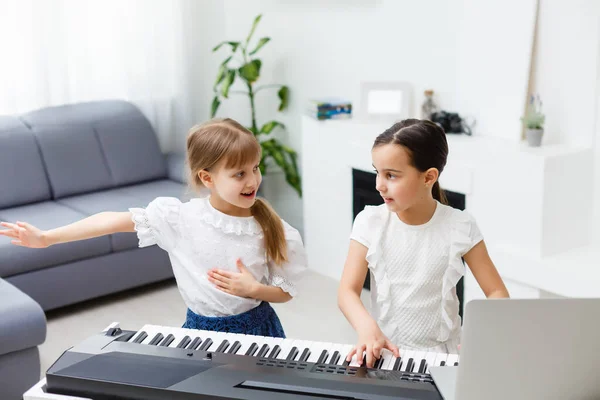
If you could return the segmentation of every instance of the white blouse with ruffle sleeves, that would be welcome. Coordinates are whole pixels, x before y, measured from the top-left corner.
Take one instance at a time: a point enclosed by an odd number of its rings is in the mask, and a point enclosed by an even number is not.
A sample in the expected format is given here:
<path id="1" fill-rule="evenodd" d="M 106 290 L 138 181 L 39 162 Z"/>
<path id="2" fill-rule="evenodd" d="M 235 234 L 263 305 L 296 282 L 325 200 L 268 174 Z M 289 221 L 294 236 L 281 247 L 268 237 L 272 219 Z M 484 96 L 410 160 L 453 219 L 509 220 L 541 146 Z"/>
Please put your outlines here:
<path id="1" fill-rule="evenodd" d="M 139 248 L 156 244 L 168 252 L 179 290 L 186 305 L 197 314 L 210 317 L 235 315 L 248 311 L 260 304 L 260 300 L 245 298 L 228 294 L 217 289 L 207 278 L 207 271 L 216 267 L 221 269 L 238 272 L 236 261 L 239 257 L 246 267 L 259 282 L 279 287 L 294 297 L 297 291 L 296 284 L 306 270 L 306 255 L 299 232 L 284 221 L 284 229 L 287 242 L 288 262 L 280 267 L 267 260 L 262 229 L 254 217 L 236 217 L 225 214 L 215 209 L 210 203 L 208 197 L 195 199 L 183 203 L 175 198 L 161 197 L 154 200 L 145 208 L 131 208 L 132 217 L 139 240 Z"/>
<path id="2" fill-rule="evenodd" d="M 431 219 L 423 225 L 409 225 L 404 223 L 384 205 L 366 207 L 355 219 L 351 238 L 369 248 L 366 256 L 371 276 L 371 313 L 386 336 L 398 346 L 411 349 L 430 349 L 455 353 L 460 342 L 461 322 L 456 285 L 465 272 L 462 256 L 483 239 L 475 221 L 469 213 L 455 209 L 437 202 L 436 209 Z"/>

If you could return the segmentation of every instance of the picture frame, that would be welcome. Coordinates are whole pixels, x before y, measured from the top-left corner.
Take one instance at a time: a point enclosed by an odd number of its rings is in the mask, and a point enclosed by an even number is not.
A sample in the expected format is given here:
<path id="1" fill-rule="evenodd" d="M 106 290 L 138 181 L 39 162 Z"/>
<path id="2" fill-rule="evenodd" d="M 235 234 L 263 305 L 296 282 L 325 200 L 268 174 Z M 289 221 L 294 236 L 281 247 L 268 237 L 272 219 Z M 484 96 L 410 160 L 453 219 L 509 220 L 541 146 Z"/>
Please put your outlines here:
<path id="1" fill-rule="evenodd" d="M 359 118 L 372 121 L 398 121 L 410 117 L 413 106 L 413 91 L 412 86 L 409 82 L 399 81 L 381 81 L 377 82 L 362 82 L 360 90 L 360 105 L 358 110 Z"/>

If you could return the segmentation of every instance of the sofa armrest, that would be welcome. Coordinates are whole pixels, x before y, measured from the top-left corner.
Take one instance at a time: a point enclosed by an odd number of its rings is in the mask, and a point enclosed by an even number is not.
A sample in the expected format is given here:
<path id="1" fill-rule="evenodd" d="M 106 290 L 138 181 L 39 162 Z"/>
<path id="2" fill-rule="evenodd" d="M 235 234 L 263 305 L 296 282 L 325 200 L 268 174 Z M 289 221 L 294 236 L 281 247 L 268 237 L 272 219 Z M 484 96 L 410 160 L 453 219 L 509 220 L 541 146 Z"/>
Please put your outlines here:
<path id="1" fill-rule="evenodd" d="M 168 171 L 168 175 L 169 179 L 182 183 L 187 183 L 187 175 L 185 165 L 185 154 L 176 152 L 166 154 L 166 158 Z"/>
<path id="2" fill-rule="evenodd" d="M 43 343 L 46 337 L 46 320 L 45 315 L 40 305 L 27 295 L 9 283 L 0 278 L 0 355 L 9 353 L 33 347 Z"/>

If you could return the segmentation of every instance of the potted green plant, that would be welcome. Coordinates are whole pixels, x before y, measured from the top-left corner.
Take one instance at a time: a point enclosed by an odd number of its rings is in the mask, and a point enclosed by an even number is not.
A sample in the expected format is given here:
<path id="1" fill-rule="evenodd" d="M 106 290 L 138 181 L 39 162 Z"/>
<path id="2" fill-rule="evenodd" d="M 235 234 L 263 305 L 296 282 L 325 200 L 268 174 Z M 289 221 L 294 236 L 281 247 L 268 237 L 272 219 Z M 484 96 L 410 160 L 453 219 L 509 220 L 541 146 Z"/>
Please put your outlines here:
<path id="1" fill-rule="evenodd" d="M 278 89 L 277 94 L 280 100 L 278 108 L 279 113 L 287 108 L 289 101 L 289 87 L 279 84 L 273 84 L 257 86 L 262 65 L 262 61 L 255 55 L 270 41 L 270 37 L 263 37 L 251 46 L 250 42 L 262 15 L 258 15 L 255 19 L 247 38 L 243 41 L 223 41 L 213 48 L 214 53 L 224 46 L 230 50 L 229 54 L 220 65 L 216 80 L 213 88 L 214 94 L 211 110 L 211 118 L 215 116 L 222 100 L 229 98 L 229 94 L 239 94 L 248 96 L 251 115 L 251 124 L 248 128 L 258 139 L 262 148 L 262 158 L 260 162 L 260 169 L 263 175 L 267 173 L 267 168 L 273 162 L 283 170 L 287 182 L 301 197 L 302 193 L 300 177 L 297 162 L 297 153 L 292 149 L 284 145 L 275 138 L 271 137 L 271 133 L 277 128 L 285 129 L 284 124 L 276 120 L 271 120 L 262 124 L 257 123 L 255 102 L 257 94 L 263 90 Z M 236 79 L 240 79 L 247 90 L 230 90 Z"/>
<path id="2" fill-rule="evenodd" d="M 539 95 L 531 95 L 528 107 L 524 117 L 520 119 L 524 123 L 525 127 L 526 138 L 529 145 L 533 147 L 537 147 L 541 146 L 542 139 L 544 131 L 545 116 L 542 111 L 542 102 Z"/>

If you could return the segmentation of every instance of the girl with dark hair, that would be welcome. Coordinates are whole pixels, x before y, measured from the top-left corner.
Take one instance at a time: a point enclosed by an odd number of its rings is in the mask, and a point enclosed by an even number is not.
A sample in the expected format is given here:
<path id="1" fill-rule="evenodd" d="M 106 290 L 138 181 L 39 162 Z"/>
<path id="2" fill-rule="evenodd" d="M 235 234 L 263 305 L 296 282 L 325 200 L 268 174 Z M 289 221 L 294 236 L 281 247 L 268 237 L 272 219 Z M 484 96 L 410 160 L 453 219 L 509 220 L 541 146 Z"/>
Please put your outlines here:
<path id="1" fill-rule="evenodd" d="M 355 219 L 347 258 L 338 293 L 338 302 L 341 310 L 358 334 L 358 344 L 347 356 L 348 361 L 366 358 L 366 363 L 370 368 L 386 348 L 398 357 L 398 347 L 411 350 L 450 353 L 457 353 L 460 341 L 461 325 L 456 285 L 466 271 L 462 259 L 466 261 L 487 298 L 507 298 L 509 294 L 490 257 L 476 222 L 469 213 L 449 207 L 438 180 L 446 164 L 448 149 L 445 133 L 441 127 L 428 120 L 407 119 L 395 124 L 376 138 L 372 150 L 373 165 L 377 174 L 376 188 L 386 203 L 379 206 L 367 206 Z M 367 270 L 371 275 L 371 315 L 359 298 Z"/>

